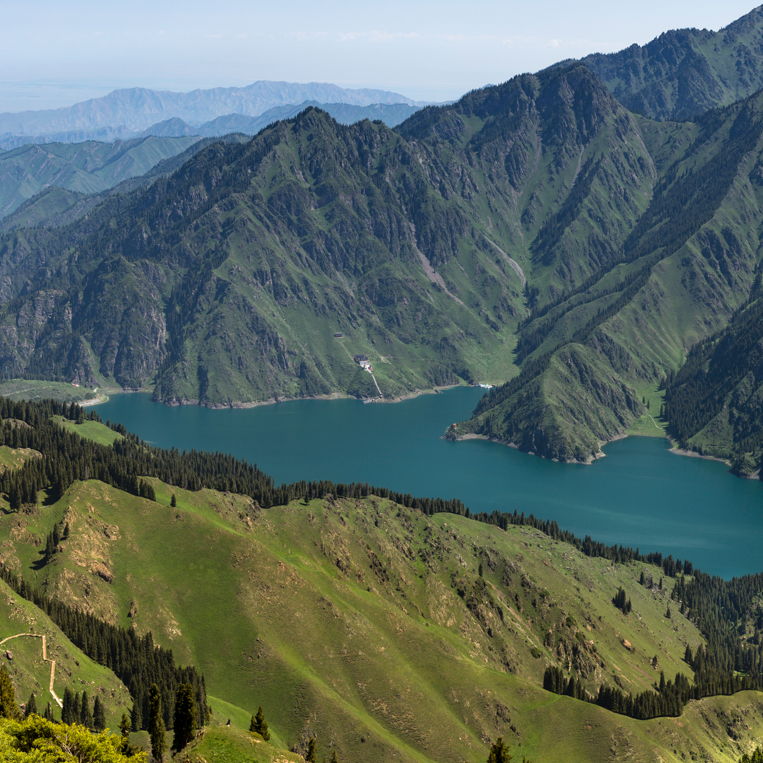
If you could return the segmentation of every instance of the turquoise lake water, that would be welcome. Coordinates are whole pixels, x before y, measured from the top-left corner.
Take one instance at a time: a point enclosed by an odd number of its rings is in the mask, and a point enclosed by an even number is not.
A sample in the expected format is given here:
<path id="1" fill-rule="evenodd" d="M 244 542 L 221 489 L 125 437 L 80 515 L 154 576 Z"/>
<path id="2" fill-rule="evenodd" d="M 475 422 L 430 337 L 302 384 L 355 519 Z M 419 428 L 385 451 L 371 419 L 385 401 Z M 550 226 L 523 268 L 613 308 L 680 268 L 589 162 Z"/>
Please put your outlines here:
<path id="1" fill-rule="evenodd" d="M 733 478 L 722 463 L 673 455 L 666 440 L 632 437 L 605 446 L 606 457 L 589 466 L 555 463 L 493 443 L 477 440 L 454 442 L 441 439 L 448 424 L 468 418 L 482 393 L 479 389 L 457 388 L 435 395 L 424 395 L 401 403 L 364 405 L 358 400 L 296 401 L 242 410 L 212 410 L 195 406 L 169 407 L 151 402 L 149 395 L 123 393 L 96 408 L 103 420 L 119 421 L 146 441 L 160 446 L 225 452 L 254 463 L 280 483 L 303 479 L 325 479 L 344 482 L 361 481 L 421 496 L 459 498 L 474 511 L 518 511 L 557 521 L 561 528 L 602 541 L 687 558 L 704 571 L 726 577 L 763 570 L 763 483 Z"/>

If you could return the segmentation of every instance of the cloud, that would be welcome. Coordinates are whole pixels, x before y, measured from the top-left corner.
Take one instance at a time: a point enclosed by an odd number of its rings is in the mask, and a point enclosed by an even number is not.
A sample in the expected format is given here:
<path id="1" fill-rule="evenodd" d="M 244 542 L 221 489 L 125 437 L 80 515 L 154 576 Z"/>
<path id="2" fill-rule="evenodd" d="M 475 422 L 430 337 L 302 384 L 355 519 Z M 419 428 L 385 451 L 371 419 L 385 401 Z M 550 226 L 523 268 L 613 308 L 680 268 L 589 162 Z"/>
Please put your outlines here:
<path id="1" fill-rule="evenodd" d="M 224 37 L 224 33 L 218 32 L 216 33 L 210 34 L 206 34 L 205 37 L 213 39 L 220 39 Z"/>

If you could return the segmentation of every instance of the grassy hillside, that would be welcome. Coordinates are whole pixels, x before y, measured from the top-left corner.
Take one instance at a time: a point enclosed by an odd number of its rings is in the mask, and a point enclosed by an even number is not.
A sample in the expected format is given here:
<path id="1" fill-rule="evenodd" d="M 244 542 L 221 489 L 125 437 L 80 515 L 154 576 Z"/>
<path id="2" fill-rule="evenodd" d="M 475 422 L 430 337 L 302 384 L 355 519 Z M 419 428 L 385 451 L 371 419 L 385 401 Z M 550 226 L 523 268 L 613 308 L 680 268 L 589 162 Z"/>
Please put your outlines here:
<path id="1" fill-rule="evenodd" d="M 80 386 L 76 387 L 69 383 L 33 380 L 12 380 L 0 382 L 0 395 L 13 400 L 36 400 L 53 399 L 68 403 L 76 403 L 80 404 L 96 398 L 98 394 L 92 389 Z"/>
<path id="2" fill-rule="evenodd" d="M 33 544 L 64 518 L 72 530 L 53 562 L 36 573 L 50 592 L 115 622 L 153 632 L 158 642 L 172 648 L 181 663 L 191 662 L 204 671 L 209 693 L 230 705 L 219 704 L 215 713 L 246 729 L 249 715 L 263 704 L 277 743 L 303 750 L 311 734 L 326 752 L 336 747 L 340 760 L 485 760 L 487 739 L 503 734 L 517 751 L 535 760 L 609 760 L 613 743 L 619 757 L 660 754 L 666 761 L 694 751 L 730 761 L 763 726 L 763 703 L 743 696 L 692 703 L 680 720 L 637 722 L 570 699 L 546 693 L 540 687 L 545 666 L 556 663 L 570 669 L 593 690 L 601 681 L 637 692 L 650 687 L 661 671 L 692 673 L 681 659 L 687 642 L 694 649 L 703 638 L 683 616 L 664 617 L 673 580 L 662 590 L 638 584 L 642 564 L 618 565 L 588 557 L 529 528 L 511 527 L 508 532 L 453 515 L 426 516 L 379 499 L 298 502 L 263 512 L 244 497 L 204 490 L 193 494 L 152 480 L 158 503 L 133 497 L 95 481 L 75 484 L 60 501 L 34 516 L 9 515 L 0 520 L 3 560 L 29 576 L 40 555 Z M 742 706 L 750 729 L 739 731 L 738 740 L 718 739 L 715 727 L 732 720 Z M 627 618 L 610 601 L 621 584 L 634 604 Z M 177 508 L 168 506 L 175 492 Z"/>
<path id="3" fill-rule="evenodd" d="M 29 633 L 46 636 L 46 654 L 48 660 L 55 660 L 54 693 L 61 699 L 67 686 L 73 692 L 87 691 L 91 704 L 97 695 L 105 705 L 107 726 L 116 730 L 123 713 L 129 713 L 132 702 L 128 690 L 111 672 L 85 655 L 36 607 L 13 592 L 4 582 L 0 581 L 0 639 L 1 645 L 0 661 L 13 680 L 17 701 L 23 705 L 34 692 L 39 714 L 50 702 L 55 717 L 60 718 L 60 710 L 49 690 L 50 685 L 51 663 L 43 661 L 42 638 L 26 636 L 10 638 L 17 635 Z"/>

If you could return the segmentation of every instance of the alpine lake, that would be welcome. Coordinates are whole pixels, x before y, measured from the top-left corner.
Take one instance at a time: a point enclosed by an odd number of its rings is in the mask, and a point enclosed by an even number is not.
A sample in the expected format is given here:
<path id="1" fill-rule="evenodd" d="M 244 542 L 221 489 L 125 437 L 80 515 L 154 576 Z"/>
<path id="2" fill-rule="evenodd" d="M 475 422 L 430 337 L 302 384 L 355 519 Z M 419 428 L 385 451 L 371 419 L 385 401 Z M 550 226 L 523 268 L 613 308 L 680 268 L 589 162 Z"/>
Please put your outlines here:
<path id="1" fill-rule="evenodd" d="M 118 394 L 96 408 L 103 421 L 120 422 L 144 440 L 159 447 L 224 452 L 258 466 L 278 483 L 304 479 L 367 483 L 419 496 L 459 498 L 474 512 L 520 512 L 558 521 L 559 527 L 610 545 L 617 544 L 687 559 L 705 572 L 729 578 L 763 570 L 763 483 L 732 477 L 724 463 L 672 454 L 667 439 L 632 436 L 606 445 L 603 457 L 591 465 L 554 463 L 487 440 L 448 441 L 442 437 L 449 424 L 468 418 L 484 390 L 461 387 L 392 404 L 367 404 L 351 399 L 293 401 L 244 409 L 214 410 L 196 406 L 171 407 L 152 402 L 147 394 Z"/>

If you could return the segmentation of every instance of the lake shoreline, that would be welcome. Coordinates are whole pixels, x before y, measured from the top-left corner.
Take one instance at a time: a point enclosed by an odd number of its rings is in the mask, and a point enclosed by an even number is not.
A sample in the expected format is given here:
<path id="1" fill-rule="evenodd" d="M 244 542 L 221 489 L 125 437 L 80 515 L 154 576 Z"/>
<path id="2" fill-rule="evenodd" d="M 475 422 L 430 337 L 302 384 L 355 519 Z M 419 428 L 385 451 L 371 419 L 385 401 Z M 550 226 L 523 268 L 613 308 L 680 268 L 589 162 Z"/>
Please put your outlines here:
<path id="1" fill-rule="evenodd" d="M 205 402 L 197 399 L 181 398 L 173 398 L 166 400 L 151 400 L 156 403 L 169 407 L 196 406 L 212 410 L 242 410 L 296 401 L 321 400 L 327 401 L 340 400 L 353 400 L 360 401 L 364 399 L 338 392 L 334 392 L 329 394 L 294 397 L 282 397 L 278 396 L 261 401 L 221 403 Z M 386 398 L 371 398 L 371 402 L 386 404 L 403 402 L 425 395 L 441 394 L 443 391 L 460 387 L 472 387 L 472 385 L 455 384 L 419 390 Z M 141 393 L 146 394 L 153 394 L 150 389 L 111 389 L 104 391 L 105 399 L 100 397 L 85 401 L 81 405 L 86 406 L 97 405 L 108 401 L 110 395 Z"/>

